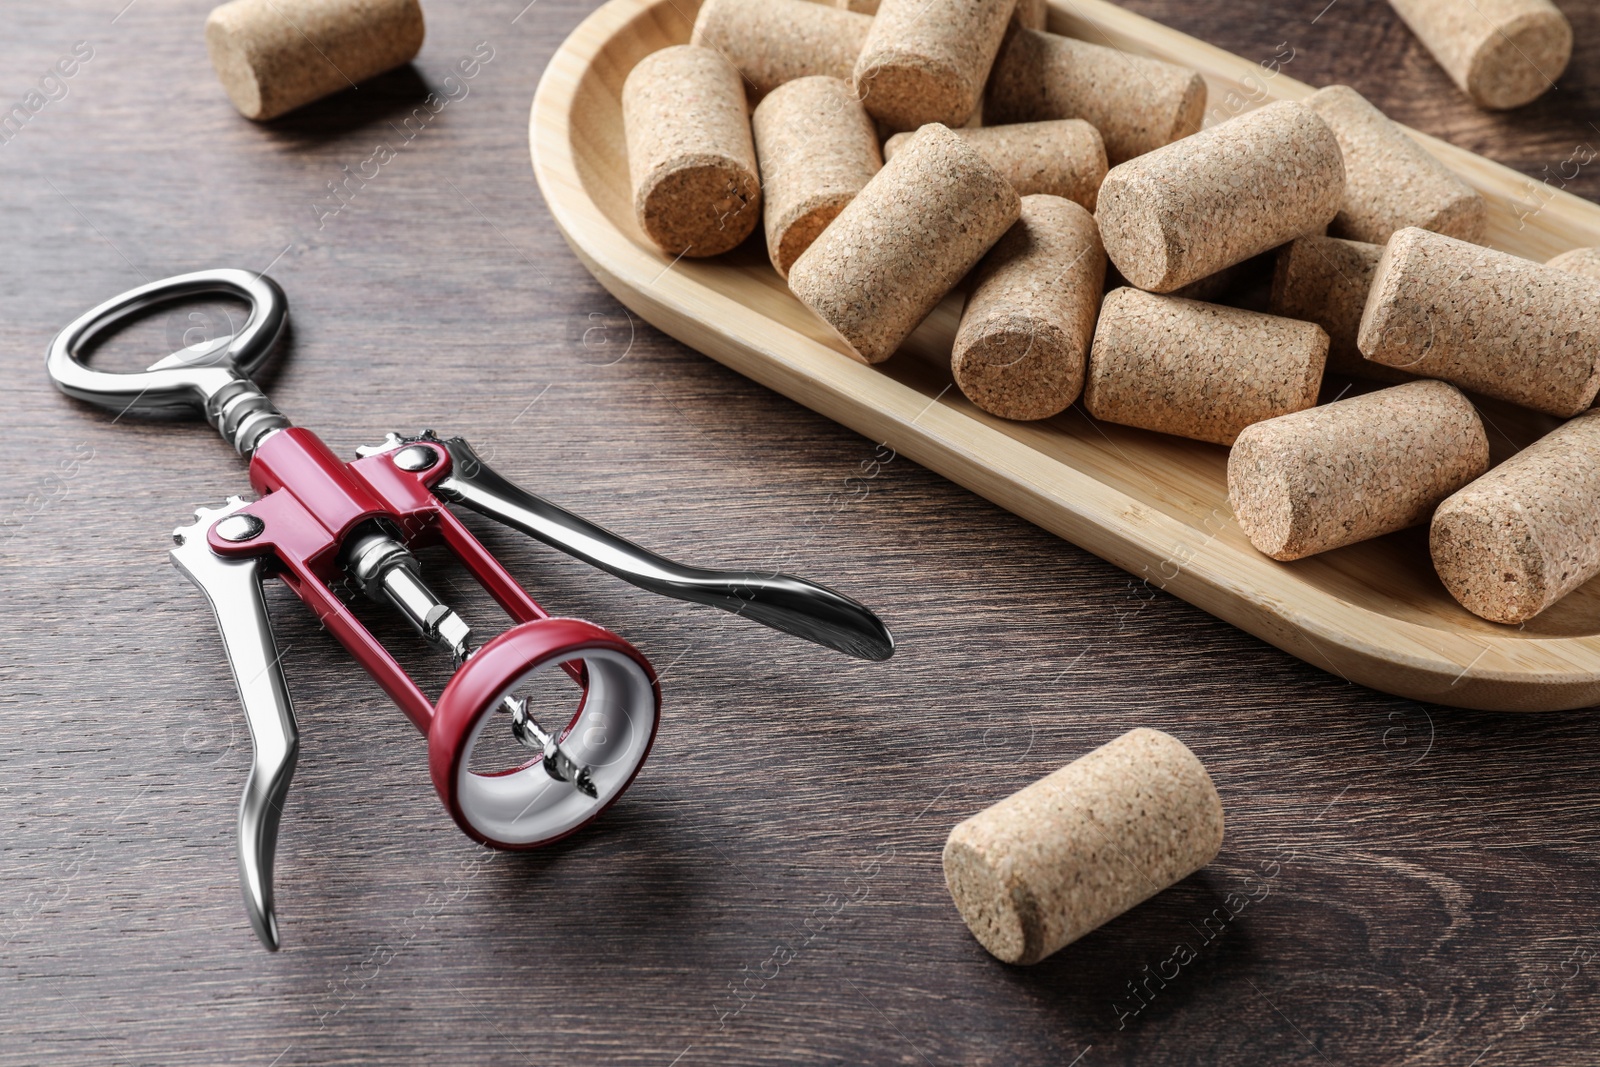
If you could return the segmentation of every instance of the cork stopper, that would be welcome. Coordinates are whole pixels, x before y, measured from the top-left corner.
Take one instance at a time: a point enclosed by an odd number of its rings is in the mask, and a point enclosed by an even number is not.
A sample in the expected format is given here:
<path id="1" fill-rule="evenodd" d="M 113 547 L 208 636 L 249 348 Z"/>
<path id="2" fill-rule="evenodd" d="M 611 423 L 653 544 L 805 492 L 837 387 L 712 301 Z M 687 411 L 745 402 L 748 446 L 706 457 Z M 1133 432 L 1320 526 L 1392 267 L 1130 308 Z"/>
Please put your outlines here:
<path id="1" fill-rule="evenodd" d="M 1277 560 L 1295 560 L 1417 525 L 1428 519 L 1436 504 L 1489 469 L 1488 441 L 1474 406 L 1454 387 L 1439 381 L 1415 381 L 1257 423 L 1241 431 L 1229 455 L 1227 473 L 1229 500 L 1241 527 L 1257 550 Z"/>
<path id="2" fill-rule="evenodd" d="M 1085 408 L 1097 419 L 1220 444 L 1231 444 L 1247 425 L 1314 406 L 1319 391 L 1327 348 L 1327 335 L 1315 324 L 1122 287 L 1105 296 L 1091 350 L 1084 394 Z"/>
<path id="3" fill-rule="evenodd" d="M 1109 168 L 1105 147 L 1099 132 L 1090 124 L 1077 118 L 962 129 L 951 131 L 962 137 L 1011 183 L 1019 196 L 1045 194 L 1072 200 L 1092 212 L 1096 205 L 1098 190 Z M 912 134 L 901 133 L 891 136 L 883 146 L 884 158 L 890 159 Z"/>
<path id="4" fill-rule="evenodd" d="M 1600 387 L 1600 281 L 1419 229 L 1407 227 L 1390 240 L 1379 262 L 1358 333 L 1358 346 L 1366 358 L 1425 377 L 1438 378 L 1480 393 L 1554 415 L 1568 418 L 1589 407 Z"/>
<path id="5" fill-rule="evenodd" d="M 1572 419 L 1444 501 L 1435 513 L 1429 537 L 1434 567 L 1454 598 L 1471 612 L 1493 622 L 1516 624 L 1530 620 L 1600 572 L 1600 421 L 1600 411 L 1590 411 Z"/>
<path id="6" fill-rule="evenodd" d="M 1487 205 L 1484 198 L 1353 89 L 1341 85 L 1321 89 L 1305 101 L 1332 129 L 1342 152 L 1346 181 L 1343 199 L 1327 235 L 1382 245 L 1398 229 L 1415 226 L 1474 243 L 1482 243 L 1487 222 Z"/>
<path id="7" fill-rule="evenodd" d="M 630 72 L 623 86 L 622 107 L 636 217 L 647 236 L 667 254 L 701 257 L 719 254 L 739 245 L 751 232 L 761 216 L 760 185 L 744 90 L 737 70 L 714 49 L 681 44 L 646 55 Z"/>
<path id="8" fill-rule="evenodd" d="M 1357 336 L 1365 304 L 1383 249 L 1379 245 L 1308 234 L 1282 246 L 1277 255 L 1268 310 L 1275 315 L 1316 323 L 1330 336 L 1326 372 L 1392 382 L 1410 381 L 1415 375 L 1364 359 L 1357 346 Z"/>
<path id="9" fill-rule="evenodd" d="M 1554 86 L 1570 60 L 1573 40 L 1571 26 L 1550 0 L 1389 0 L 1395 10 L 1454 81 L 1482 108 L 1510 109 L 1530 102 Z"/>
<path id="10" fill-rule="evenodd" d="M 1203 765 L 1181 741 L 1161 731 L 1138 727 L 955 826 L 942 852 L 947 886 L 966 925 L 983 947 L 1004 963 L 1034 964 L 1210 863 L 1219 852 L 1225 829 L 1220 797 Z"/>
<path id="11" fill-rule="evenodd" d="M 789 81 L 808 76 L 827 76 L 849 80 L 873 20 L 867 15 L 804 0 L 704 0 L 696 18 L 690 43 L 718 50 L 743 74 L 752 97 L 757 99 Z"/>
<path id="12" fill-rule="evenodd" d="M 952 349 L 952 371 L 958 387 L 982 410 L 1009 419 L 1042 419 L 1061 412 L 1079 396 L 1104 282 L 1105 258 L 1092 215 L 1073 201 L 1044 194 L 1022 197 L 1020 217 L 978 265 Z"/>
<path id="13" fill-rule="evenodd" d="M 1048 0 L 1019 0 L 1012 15 L 1012 21 L 1021 26 L 1041 30 L 1046 27 L 1048 8 Z M 876 15 L 880 0 L 834 0 L 837 7 L 848 10 L 869 15 Z"/>
<path id="14" fill-rule="evenodd" d="M 868 111 L 892 130 L 914 130 L 933 122 L 956 128 L 966 123 L 977 107 L 982 89 L 1017 0 L 882 0 L 854 69 L 854 84 Z"/>
<path id="15" fill-rule="evenodd" d="M 851 356 L 869 364 L 886 360 L 1019 217 L 1020 201 L 1012 187 L 961 138 L 939 124 L 929 124 L 898 152 L 793 264 L 788 275 L 791 291 L 837 333 Z"/>
<path id="16" fill-rule="evenodd" d="M 424 37 L 424 22 L 419 0 L 232 0 L 212 10 L 206 20 L 205 39 L 210 59 L 229 99 L 244 117 L 264 122 L 411 61 L 419 53 Z"/>
<path id="17" fill-rule="evenodd" d="M 1546 266 L 1567 271 L 1600 281 L 1600 248 L 1575 248 L 1556 256 L 1547 261 Z"/>
<path id="18" fill-rule="evenodd" d="M 1201 130 L 1207 97 L 1206 84 L 1197 71 L 1083 41 L 1029 29 L 1015 28 L 1008 32 L 990 74 L 984 102 L 984 122 L 996 125 L 1079 118 L 1092 124 L 1102 135 L 1109 162 L 1114 166 Z"/>
<path id="19" fill-rule="evenodd" d="M 1339 145 L 1331 130 L 1312 109 L 1284 100 L 1250 112 L 1112 168 L 1102 184 L 1096 214 L 1108 256 L 1130 284 L 1154 292 L 1169 292 L 1307 233 L 1318 232 L 1336 215 L 1343 193 L 1344 171 Z"/>
<path id="20" fill-rule="evenodd" d="M 752 123 L 764 197 L 763 218 L 769 257 L 780 275 L 786 277 L 792 264 L 883 166 L 874 125 L 848 82 L 832 77 L 813 76 L 787 82 L 769 94 L 755 110 Z"/>

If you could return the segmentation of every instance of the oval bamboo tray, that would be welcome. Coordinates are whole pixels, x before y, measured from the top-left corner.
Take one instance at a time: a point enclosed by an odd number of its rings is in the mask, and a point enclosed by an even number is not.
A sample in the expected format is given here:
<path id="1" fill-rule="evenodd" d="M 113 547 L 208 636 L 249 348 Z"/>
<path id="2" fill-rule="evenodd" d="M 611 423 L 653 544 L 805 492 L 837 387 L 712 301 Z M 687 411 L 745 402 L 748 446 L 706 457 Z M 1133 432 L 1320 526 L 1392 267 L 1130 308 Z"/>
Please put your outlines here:
<path id="1" fill-rule="evenodd" d="M 533 102 L 529 136 L 536 178 L 560 229 L 587 269 L 624 304 L 663 331 L 770 388 L 876 440 L 1095 554 L 1314 665 L 1380 690 L 1459 707 L 1525 711 L 1574 708 L 1600 703 L 1600 581 L 1591 583 L 1520 629 L 1480 621 L 1454 603 L 1432 571 L 1423 530 L 1409 531 L 1294 563 L 1278 563 L 1255 552 L 1232 519 L 1225 488 L 1226 449 L 1091 421 L 1078 407 L 1042 423 L 1010 423 L 981 413 L 951 386 L 947 359 L 959 310 L 958 297 L 946 301 L 894 359 L 872 368 L 841 355 L 768 264 L 758 235 L 733 253 L 711 260 L 670 260 L 651 246 L 633 219 L 619 100 L 625 75 L 644 54 L 688 39 L 698 0 L 611 0 L 582 22 L 551 60 Z M 1275 99 L 1302 99 L 1312 88 L 1099 0 L 1072 0 L 1050 11 L 1051 31 L 1185 64 L 1204 73 L 1210 88 L 1208 123 Z M 1483 192 L 1491 205 L 1490 243 L 1540 261 L 1571 247 L 1600 244 L 1600 208 L 1425 135 L 1421 142 Z M 1498 460 L 1554 424 L 1512 408 L 1485 408 Z"/>

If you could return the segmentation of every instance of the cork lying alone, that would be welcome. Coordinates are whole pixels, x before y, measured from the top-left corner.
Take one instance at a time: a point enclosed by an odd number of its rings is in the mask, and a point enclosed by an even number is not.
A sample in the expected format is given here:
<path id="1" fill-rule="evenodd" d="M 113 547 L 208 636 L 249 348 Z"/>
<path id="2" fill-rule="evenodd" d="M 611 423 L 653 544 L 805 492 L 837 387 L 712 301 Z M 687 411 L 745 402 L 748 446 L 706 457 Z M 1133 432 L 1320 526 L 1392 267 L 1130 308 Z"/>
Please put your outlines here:
<path id="1" fill-rule="evenodd" d="M 947 886 L 966 925 L 980 944 L 1000 961 L 1018 964 L 1034 964 L 1210 863 L 1219 852 L 1224 834 L 1224 816 L 1217 790 L 1201 762 L 1180 740 L 1159 731 L 1139 727 L 958 824 L 947 838 L 942 859 Z"/>
<path id="2" fill-rule="evenodd" d="M 421 49 L 425 32 L 423 13 L 418 0 L 233 0 L 212 10 L 204 28 L 209 57 L 231 102 L 246 117 L 264 122 L 413 60 Z"/>
<path id="3" fill-rule="evenodd" d="M 1481 107 L 1504 110 L 1526 104 L 1553 87 L 1570 60 L 1573 40 L 1570 24 L 1551 0 L 1390 0 L 1391 5 L 1454 81 Z"/>

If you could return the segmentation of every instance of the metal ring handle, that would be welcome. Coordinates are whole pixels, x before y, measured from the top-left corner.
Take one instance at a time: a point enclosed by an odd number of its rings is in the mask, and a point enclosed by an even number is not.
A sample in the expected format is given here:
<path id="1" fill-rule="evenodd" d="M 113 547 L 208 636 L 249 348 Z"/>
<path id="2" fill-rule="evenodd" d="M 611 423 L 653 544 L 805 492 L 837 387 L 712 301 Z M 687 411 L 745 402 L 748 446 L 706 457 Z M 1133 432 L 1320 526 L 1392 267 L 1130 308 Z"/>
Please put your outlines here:
<path id="1" fill-rule="evenodd" d="M 205 412 L 207 404 L 233 383 L 246 379 L 267 361 L 287 321 L 287 300 L 281 288 L 268 277 L 240 269 L 220 268 L 174 276 L 131 289 L 85 312 L 55 336 L 47 354 L 47 372 L 60 390 L 70 396 L 120 413 L 167 415 L 194 408 Z M 208 356 L 204 366 L 179 366 L 133 373 L 95 371 L 81 361 L 81 349 L 104 333 L 152 307 L 181 299 L 216 293 L 240 297 L 252 305 L 249 320 L 222 351 Z"/>

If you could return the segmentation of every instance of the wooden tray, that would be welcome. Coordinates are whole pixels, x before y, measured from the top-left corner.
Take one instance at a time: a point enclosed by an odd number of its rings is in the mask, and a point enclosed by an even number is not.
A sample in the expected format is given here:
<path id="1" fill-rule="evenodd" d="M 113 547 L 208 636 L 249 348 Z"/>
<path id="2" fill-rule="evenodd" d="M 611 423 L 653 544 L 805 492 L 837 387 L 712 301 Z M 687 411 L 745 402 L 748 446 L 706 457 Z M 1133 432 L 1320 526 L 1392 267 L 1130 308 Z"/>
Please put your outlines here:
<path id="1" fill-rule="evenodd" d="M 611 0 L 582 22 L 552 59 L 533 100 L 529 137 L 537 181 L 568 243 L 603 286 L 645 320 L 729 367 L 897 451 L 1162 588 L 1321 668 L 1377 689 L 1460 707 L 1526 711 L 1572 708 L 1600 703 L 1600 581 L 1591 583 L 1521 629 L 1481 621 L 1455 604 L 1432 571 L 1423 530 L 1413 530 L 1286 565 L 1257 554 L 1234 522 L 1225 492 L 1226 449 L 1092 421 L 1077 407 L 1045 423 L 1012 423 L 983 414 L 952 387 L 947 363 L 960 303 L 948 299 L 892 361 L 870 368 L 841 355 L 768 264 L 758 235 L 730 255 L 707 261 L 672 260 L 656 251 L 633 220 L 619 101 L 621 84 L 636 61 L 656 49 L 688 40 L 698 0 Z M 1302 99 L 1312 88 L 1099 0 L 1066 0 L 1049 13 L 1052 31 L 1183 64 L 1202 72 L 1210 85 L 1209 123 L 1275 99 Z M 1431 137 L 1422 143 L 1483 192 L 1490 203 L 1490 243 L 1539 261 L 1573 246 L 1600 245 L 1600 208 Z M 1487 408 L 1491 439 L 1501 457 L 1553 425 L 1513 409 Z"/>

